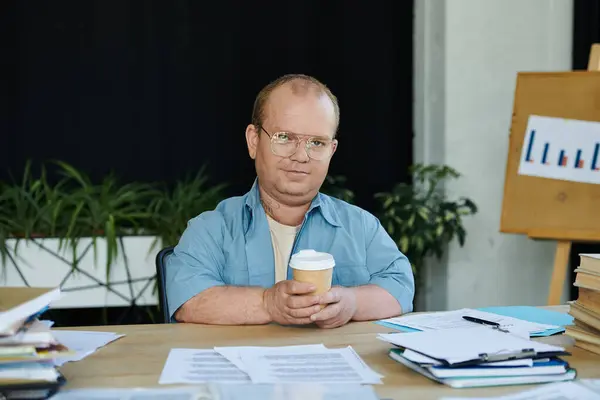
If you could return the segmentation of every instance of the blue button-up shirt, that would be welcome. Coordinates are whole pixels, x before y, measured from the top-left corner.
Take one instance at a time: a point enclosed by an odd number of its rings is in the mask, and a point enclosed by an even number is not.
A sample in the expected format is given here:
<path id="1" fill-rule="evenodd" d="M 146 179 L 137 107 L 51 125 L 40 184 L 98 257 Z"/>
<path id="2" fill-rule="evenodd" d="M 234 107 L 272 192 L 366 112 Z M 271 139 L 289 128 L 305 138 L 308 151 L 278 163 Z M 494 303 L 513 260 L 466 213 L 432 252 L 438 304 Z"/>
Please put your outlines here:
<path id="1" fill-rule="evenodd" d="M 172 255 L 168 257 L 166 264 L 166 289 L 169 312 L 172 316 L 178 308 L 193 296 L 211 287 L 228 285 L 270 288 L 275 282 L 274 256 L 268 222 L 260 200 L 258 184 L 256 180 L 251 190 L 245 195 L 224 200 L 212 211 L 204 212 L 190 221 Z M 414 278 L 410 263 L 383 228 L 378 219 L 366 211 L 342 201 L 319 193 L 313 200 L 295 240 L 292 254 L 305 248 L 332 254 L 335 262 L 332 284 L 348 287 L 371 284 L 380 286 L 397 299 L 405 313 L 413 310 Z M 291 271 L 288 267 L 288 279 L 292 278 Z"/>

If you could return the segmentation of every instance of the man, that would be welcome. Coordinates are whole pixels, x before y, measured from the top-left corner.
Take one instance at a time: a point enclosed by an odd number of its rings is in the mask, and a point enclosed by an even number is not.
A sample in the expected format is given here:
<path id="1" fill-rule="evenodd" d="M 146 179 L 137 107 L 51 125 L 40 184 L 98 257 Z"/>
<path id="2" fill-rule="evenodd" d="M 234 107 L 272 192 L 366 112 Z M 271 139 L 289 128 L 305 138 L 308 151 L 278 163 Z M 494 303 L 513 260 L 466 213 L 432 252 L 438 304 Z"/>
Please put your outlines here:
<path id="1" fill-rule="evenodd" d="M 339 123 L 339 109 L 337 100 L 327 87 L 314 78 L 303 75 L 286 75 L 266 86 L 256 97 L 251 124 L 247 126 L 245 134 L 250 157 L 255 161 L 257 180 L 246 195 L 225 200 L 213 211 L 203 213 L 190 221 L 166 266 L 166 288 L 170 312 L 176 321 L 196 323 L 232 325 L 276 323 L 290 325 L 314 324 L 323 328 L 335 328 L 348 322 L 381 319 L 412 311 L 414 280 L 410 264 L 374 216 L 355 206 L 319 193 L 338 143 L 335 137 Z M 302 249 L 312 249 L 333 254 L 335 261 L 332 290 L 322 295 L 309 295 L 315 289 L 309 284 L 294 281 L 288 265 L 290 255 Z"/>

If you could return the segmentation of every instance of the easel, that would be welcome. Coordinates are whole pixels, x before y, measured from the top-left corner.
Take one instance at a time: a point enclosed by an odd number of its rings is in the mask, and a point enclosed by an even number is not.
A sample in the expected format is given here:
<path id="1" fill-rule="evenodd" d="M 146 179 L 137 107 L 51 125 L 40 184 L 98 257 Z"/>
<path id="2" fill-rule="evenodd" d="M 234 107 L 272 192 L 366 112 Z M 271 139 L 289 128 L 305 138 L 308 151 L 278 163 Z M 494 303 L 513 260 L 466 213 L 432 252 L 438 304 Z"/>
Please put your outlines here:
<path id="1" fill-rule="evenodd" d="M 557 241 L 553 269 L 548 296 L 547 305 L 559 305 L 567 274 L 567 269 L 572 246 L 573 240 L 561 240 L 560 237 Z M 600 71 L 600 44 L 594 44 L 591 48 L 588 64 L 588 71 Z M 589 233 L 585 234 L 581 232 L 578 234 L 574 232 L 572 237 L 578 237 L 577 241 L 584 242 L 600 242 L 600 232 L 597 236 Z"/>
<path id="2" fill-rule="evenodd" d="M 518 175 L 518 169 L 528 116 L 538 115 L 600 122 L 600 107 L 589 98 L 596 99 L 600 90 L 600 63 L 600 44 L 594 44 L 591 49 L 588 65 L 588 71 L 578 71 L 551 73 L 519 73 L 516 90 L 506 175 L 501 223 L 501 231 L 507 233 L 522 233 L 535 240 L 557 240 L 553 268 L 547 301 L 547 305 L 559 305 L 567 274 L 567 268 L 573 242 L 600 242 L 600 216 L 592 212 L 594 198 L 600 209 L 600 185 L 582 185 L 578 183 L 552 180 Z"/>

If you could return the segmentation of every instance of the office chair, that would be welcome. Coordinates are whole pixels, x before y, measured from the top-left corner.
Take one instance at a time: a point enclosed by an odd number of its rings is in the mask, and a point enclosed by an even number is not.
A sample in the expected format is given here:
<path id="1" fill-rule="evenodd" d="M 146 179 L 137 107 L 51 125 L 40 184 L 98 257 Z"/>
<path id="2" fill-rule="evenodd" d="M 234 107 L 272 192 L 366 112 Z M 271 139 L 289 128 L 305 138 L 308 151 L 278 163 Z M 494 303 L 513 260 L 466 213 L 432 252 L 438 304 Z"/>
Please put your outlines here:
<path id="1" fill-rule="evenodd" d="M 168 247 L 163 249 L 157 254 L 156 259 L 156 274 L 157 284 L 159 299 L 159 306 L 161 311 L 163 315 L 163 323 L 170 323 L 171 319 L 169 313 L 167 298 L 166 293 L 166 284 L 165 263 L 167 256 L 173 253 L 173 247 Z"/>

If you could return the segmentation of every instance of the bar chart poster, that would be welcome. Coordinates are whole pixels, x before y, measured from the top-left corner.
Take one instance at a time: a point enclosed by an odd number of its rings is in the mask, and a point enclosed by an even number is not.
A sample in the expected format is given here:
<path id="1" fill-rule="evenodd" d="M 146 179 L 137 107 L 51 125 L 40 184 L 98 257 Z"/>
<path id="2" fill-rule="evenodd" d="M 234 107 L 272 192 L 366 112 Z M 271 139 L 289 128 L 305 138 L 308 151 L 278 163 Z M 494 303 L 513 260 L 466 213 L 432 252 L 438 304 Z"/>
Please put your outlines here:
<path id="1" fill-rule="evenodd" d="M 600 122 L 595 122 L 531 115 L 528 120 L 527 128 L 524 139 L 518 173 L 523 175 L 585 183 L 600 184 Z"/>

